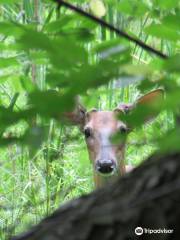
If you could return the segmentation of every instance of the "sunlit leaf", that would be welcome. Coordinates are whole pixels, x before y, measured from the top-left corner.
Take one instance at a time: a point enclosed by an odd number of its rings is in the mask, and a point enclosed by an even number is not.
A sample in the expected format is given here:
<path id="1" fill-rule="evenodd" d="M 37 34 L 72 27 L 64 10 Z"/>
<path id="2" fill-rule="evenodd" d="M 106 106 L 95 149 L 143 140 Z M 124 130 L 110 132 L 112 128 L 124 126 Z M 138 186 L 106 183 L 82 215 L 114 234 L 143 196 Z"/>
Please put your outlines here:
<path id="1" fill-rule="evenodd" d="M 101 18 L 101 17 L 105 16 L 106 12 L 106 9 L 104 4 L 102 0 L 90 0 L 90 8 L 93 14 L 96 15 L 96 16 Z"/>
<path id="2" fill-rule="evenodd" d="M 11 4 L 21 2 L 20 0 L 0 0 L 0 4 Z"/>
<path id="3" fill-rule="evenodd" d="M 0 68 L 11 67 L 9 66 L 13 67 L 11 66 L 17 66 L 19 64 L 16 57 L 8 57 L 10 58 L 6 57 L 8 58 L 4 57 L 1 57 L 0 60 Z"/>

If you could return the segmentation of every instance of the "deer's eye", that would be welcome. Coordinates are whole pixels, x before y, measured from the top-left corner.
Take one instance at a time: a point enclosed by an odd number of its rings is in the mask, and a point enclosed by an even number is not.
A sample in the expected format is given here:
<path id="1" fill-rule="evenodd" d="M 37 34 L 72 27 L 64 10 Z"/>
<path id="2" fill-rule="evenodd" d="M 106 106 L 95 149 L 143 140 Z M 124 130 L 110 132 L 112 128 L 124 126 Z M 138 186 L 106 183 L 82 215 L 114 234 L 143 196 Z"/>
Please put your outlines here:
<path id="1" fill-rule="evenodd" d="M 92 132 L 90 128 L 86 128 L 84 131 L 85 137 L 88 138 L 92 135 Z"/>
<path id="2" fill-rule="evenodd" d="M 128 132 L 128 128 L 124 126 L 121 126 L 119 129 L 120 133 L 125 134 Z"/>

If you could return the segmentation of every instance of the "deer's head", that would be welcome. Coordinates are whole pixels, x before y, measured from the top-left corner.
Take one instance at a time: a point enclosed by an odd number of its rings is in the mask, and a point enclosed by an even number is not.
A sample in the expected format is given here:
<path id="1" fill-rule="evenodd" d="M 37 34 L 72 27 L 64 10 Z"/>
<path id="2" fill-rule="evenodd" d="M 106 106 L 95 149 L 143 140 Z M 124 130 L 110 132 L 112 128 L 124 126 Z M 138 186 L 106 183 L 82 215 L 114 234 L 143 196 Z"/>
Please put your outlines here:
<path id="1" fill-rule="evenodd" d="M 125 146 L 124 136 L 128 134 L 129 130 L 129 126 L 125 122 L 121 121 L 121 116 L 128 113 L 133 109 L 141 105 L 145 106 L 150 103 L 161 100 L 163 96 L 163 91 L 159 89 L 147 94 L 140 98 L 133 104 L 120 104 L 115 110 L 111 111 L 99 111 L 94 109 L 88 112 L 80 105 L 78 105 L 74 112 L 66 115 L 70 120 L 76 124 L 78 124 L 85 137 L 90 159 L 92 162 L 95 172 L 102 175 L 112 175 L 117 172 L 121 173 L 121 174 L 125 172 L 125 167 L 123 163 L 124 154 Z M 121 138 L 122 135 L 122 141 L 114 143 L 112 142 L 112 138 L 117 132 Z"/>

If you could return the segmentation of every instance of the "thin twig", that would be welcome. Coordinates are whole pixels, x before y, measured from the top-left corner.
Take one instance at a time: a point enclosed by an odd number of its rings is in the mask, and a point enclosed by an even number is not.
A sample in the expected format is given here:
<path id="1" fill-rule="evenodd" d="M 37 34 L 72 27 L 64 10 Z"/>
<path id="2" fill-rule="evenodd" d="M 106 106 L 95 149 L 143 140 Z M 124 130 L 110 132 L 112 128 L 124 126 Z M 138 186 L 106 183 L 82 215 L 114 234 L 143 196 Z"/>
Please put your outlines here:
<path id="1" fill-rule="evenodd" d="M 144 43 L 144 42 L 137 38 L 132 36 L 125 32 L 120 29 L 117 28 L 111 24 L 85 11 L 80 8 L 69 3 L 61 0 L 52 0 L 54 1 L 59 4 L 57 5 L 63 6 L 82 15 L 83 16 L 92 20 L 102 26 L 102 27 L 106 28 L 120 36 L 138 45 L 145 50 L 156 55 L 161 58 L 166 59 L 168 58 L 168 56 L 160 51 L 155 49 L 152 47 Z"/>

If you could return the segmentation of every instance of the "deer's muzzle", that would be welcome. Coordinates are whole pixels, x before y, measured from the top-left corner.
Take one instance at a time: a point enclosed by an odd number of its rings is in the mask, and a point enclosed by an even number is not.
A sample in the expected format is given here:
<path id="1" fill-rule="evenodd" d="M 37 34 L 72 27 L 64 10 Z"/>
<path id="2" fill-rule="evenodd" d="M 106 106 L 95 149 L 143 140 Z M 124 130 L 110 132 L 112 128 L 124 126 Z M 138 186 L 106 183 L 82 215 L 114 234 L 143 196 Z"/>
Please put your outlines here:
<path id="1" fill-rule="evenodd" d="M 97 160 L 96 165 L 95 167 L 97 172 L 101 174 L 106 175 L 113 174 L 114 172 L 115 170 L 116 172 L 116 165 L 114 161 L 110 159 L 106 160 Z"/>

